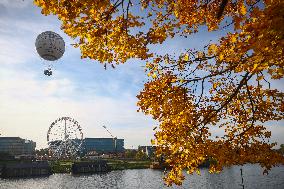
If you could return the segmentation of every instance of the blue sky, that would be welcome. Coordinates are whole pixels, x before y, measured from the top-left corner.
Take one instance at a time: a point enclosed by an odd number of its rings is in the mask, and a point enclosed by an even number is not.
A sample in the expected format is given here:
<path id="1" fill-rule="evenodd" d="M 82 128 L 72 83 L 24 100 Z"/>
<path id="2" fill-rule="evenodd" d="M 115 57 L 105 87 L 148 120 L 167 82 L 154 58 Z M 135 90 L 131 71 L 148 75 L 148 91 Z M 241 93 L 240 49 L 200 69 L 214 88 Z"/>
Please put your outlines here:
<path id="1" fill-rule="evenodd" d="M 38 8 L 32 4 L 32 0 L 0 0 L 0 126 L 0 132 L 2 136 L 17 136 L 34 140 L 39 148 L 47 146 L 46 135 L 49 125 L 56 119 L 63 116 L 70 116 L 77 120 L 83 128 L 84 136 L 89 137 L 111 137 L 101 126 L 106 125 L 113 134 L 125 140 L 125 148 L 131 148 L 140 145 L 149 145 L 153 134 L 152 128 L 157 124 L 150 117 L 137 112 L 136 96 L 143 87 L 143 83 L 146 79 L 143 69 L 143 62 L 138 60 L 130 60 L 126 64 L 118 66 L 114 70 L 109 67 L 106 71 L 98 62 L 80 58 L 80 51 L 69 44 L 75 43 L 60 30 L 60 21 L 54 16 L 43 16 Z M 55 63 L 53 75 L 49 78 L 43 74 L 44 67 L 42 63 L 44 61 L 38 56 L 34 45 L 36 36 L 44 31 L 53 31 L 59 34 L 64 38 L 66 46 L 65 53 L 61 59 Z M 223 32 L 207 34 L 204 29 L 200 33 L 186 39 L 180 38 L 169 40 L 162 46 L 151 47 L 153 51 L 163 54 L 167 52 L 179 52 L 189 47 L 201 47 L 210 39 L 215 39 Z M 270 124 L 274 140 L 284 143 L 284 130 L 278 122 L 275 127 Z"/>
<path id="2" fill-rule="evenodd" d="M 110 137 L 109 134 L 101 127 L 105 124 L 114 135 L 125 139 L 125 147 L 129 148 L 141 145 L 149 145 L 153 135 L 152 128 L 155 123 L 151 118 L 146 116 L 141 113 L 137 113 L 136 96 L 143 86 L 143 83 L 146 79 L 142 66 L 142 62 L 133 60 L 124 65 L 119 66 L 115 69 L 110 69 L 104 70 L 103 65 L 91 60 L 84 59 L 80 59 L 80 51 L 69 44 L 75 43 L 60 30 L 60 22 L 55 16 L 44 16 L 40 14 L 40 9 L 33 5 L 31 0 L 0 0 L 0 62 L 1 66 L 0 71 L 0 132 L 2 136 L 18 136 L 36 141 L 38 148 L 46 146 L 46 135 L 48 128 L 52 121 L 62 116 L 70 116 L 77 120 L 80 124 L 86 137 Z M 66 50 L 64 56 L 54 64 L 54 71 L 52 77 L 48 77 L 43 74 L 44 67 L 43 61 L 38 55 L 35 49 L 35 40 L 38 34 L 48 30 L 53 31 L 59 34 L 64 38 L 66 45 Z"/>

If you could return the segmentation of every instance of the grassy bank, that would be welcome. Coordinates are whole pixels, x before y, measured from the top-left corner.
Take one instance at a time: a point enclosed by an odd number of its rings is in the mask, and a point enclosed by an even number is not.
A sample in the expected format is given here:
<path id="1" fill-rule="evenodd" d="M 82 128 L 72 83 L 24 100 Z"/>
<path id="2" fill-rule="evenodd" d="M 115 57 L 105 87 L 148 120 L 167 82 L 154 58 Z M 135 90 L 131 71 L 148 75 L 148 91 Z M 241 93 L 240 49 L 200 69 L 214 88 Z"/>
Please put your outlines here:
<path id="1" fill-rule="evenodd" d="M 71 167 L 73 162 L 71 161 L 50 161 L 49 163 L 51 167 L 52 172 L 55 173 L 70 173 L 71 171 Z"/>
<path id="2" fill-rule="evenodd" d="M 116 170 L 133 169 L 143 169 L 148 168 L 150 167 L 150 163 L 152 162 L 148 161 L 131 161 L 115 160 L 110 160 L 112 161 L 108 161 L 108 165 L 110 166 L 111 170 Z"/>
<path id="3" fill-rule="evenodd" d="M 108 158 L 107 163 L 110 167 L 110 170 L 115 170 L 134 169 L 142 169 L 149 168 L 151 162 L 149 161 L 134 161 L 116 160 L 109 160 Z M 50 161 L 49 163 L 51 167 L 53 173 L 70 173 L 73 161 Z"/>

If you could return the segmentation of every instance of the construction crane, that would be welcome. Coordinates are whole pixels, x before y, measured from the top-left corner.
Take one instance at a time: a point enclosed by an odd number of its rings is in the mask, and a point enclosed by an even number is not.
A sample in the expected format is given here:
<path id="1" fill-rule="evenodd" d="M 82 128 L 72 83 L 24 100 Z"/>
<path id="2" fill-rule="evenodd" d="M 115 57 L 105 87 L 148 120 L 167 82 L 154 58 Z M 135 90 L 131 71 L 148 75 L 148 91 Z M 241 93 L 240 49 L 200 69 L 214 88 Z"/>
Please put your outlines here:
<path id="1" fill-rule="evenodd" d="M 114 137 L 110 131 L 109 131 L 105 125 L 103 125 L 103 128 L 110 134 L 113 139 L 114 143 L 114 145 L 115 155 L 117 152 L 117 137 Z"/>

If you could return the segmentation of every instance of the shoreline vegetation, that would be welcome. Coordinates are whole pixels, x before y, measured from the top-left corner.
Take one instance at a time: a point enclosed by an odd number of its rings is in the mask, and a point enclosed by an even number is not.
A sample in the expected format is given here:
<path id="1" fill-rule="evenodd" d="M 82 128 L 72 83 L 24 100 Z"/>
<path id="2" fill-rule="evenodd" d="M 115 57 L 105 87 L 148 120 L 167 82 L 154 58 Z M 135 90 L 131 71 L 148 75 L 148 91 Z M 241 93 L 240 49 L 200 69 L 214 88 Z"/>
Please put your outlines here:
<path id="1" fill-rule="evenodd" d="M 51 174 L 60 173 L 72 173 L 72 165 L 80 163 L 84 164 L 88 163 L 91 164 L 95 162 L 101 161 L 105 161 L 108 167 L 107 171 L 121 170 L 132 169 L 145 169 L 149 168 L 156 169 L 165 170 L 163 169 L 170 167 L 163 164 L 158 163 L 160 162 L 154 162 L 150 160 L 137 160 L 133 159 L 133 160 L 129 159 L 125 160 L 126 159 L 103 159 L 101 160 L 58 160 L 48 161 L 48 166 L 49 164 Z M 41 162 L 39 161 L 17 161 L 13 160 L 15 161 L 0 161 L 0 168 L 5 166 L 10 165 L 14 165 L 18 166 L 26 164 L 36 164 Z M 205 162 L 204 164 L 199 167 L 209 167 L 209 162 Z M 0 173 L 1 173 L 1 169 L 0 169 Z"/>
<path id="2" fill-rule="evenodd" d="M 102 160 L 62 160 L 44 161 L 50 169 L 51 173 L 51 174 L 58 173 L 72 173 L 72 165 L 77 164 L 93 164 L 97 162 L 105 161 L 108 167 L 107 171 L 119 170 L 132 169 L 145 169 L 150 168 L 152 161 L 148 160 L 131 160 L 109 159 L 104 159 Z M 29 166 L 33 165 L 34 167 L 38 166 L 35 164 L 40 164 L 41 161 L 24 161 L 12 160 L 9 160 L 5 161 L 0 161 L 0 177 L 2 172 L 3 172 L 5 167 L 14 167 L 18 169 L 24 165 Z"/>
<path id="3" fill-rule="evenodd" d="M 144 161 L 130 160 L 132 161 L 126 160 L 115 160 L 113 159 L 109 160 L 108 158 L 107 163 L 108 167 L 109 165 L 110 171 L 115 170 L 135 169 L 143 169 L 150 168 L 151 162 L 152 161 Z M 64 161 L 60 160 L 62 161 L 50 161 L 49 163 L 51 167 L 52 172 L 55 173 L 69 173 L 71 172 L 72 164 L 75 162 L 92 162 L 90 161 Z"/>

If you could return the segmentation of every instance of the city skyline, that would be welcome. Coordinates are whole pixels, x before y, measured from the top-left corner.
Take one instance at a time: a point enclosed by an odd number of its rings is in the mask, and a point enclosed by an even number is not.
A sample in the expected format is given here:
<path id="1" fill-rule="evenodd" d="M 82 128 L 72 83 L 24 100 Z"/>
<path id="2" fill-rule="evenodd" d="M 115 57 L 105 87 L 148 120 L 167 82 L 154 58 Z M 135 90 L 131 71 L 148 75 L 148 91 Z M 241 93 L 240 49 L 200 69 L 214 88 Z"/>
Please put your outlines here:
<path id="1" fill-rule="evenodd" d="M 150 117 L 137 112 L 136 96 L 143 87 L 143 83 L 146 79 L 143 66 L 145 62 L 137 60 L 132 60 L 113 69 L 109 67 L 105 71 L 103 65 L 95 61 L 80 58 L 80 50 L 70 46 L 75 42 L 60 29 L 60 21 L 54 16 L 45 16 L 40 13 L 40 9 L 32 4 L 32 0 L 0 0 L 0 58 L 1 62 L 0 75 L 0 130 L 1 136 L 17 136 L 35 141 L 38 148 L 47 147 L 46 136 L 48 128 L 53 121 L 62 116 L 69 116 L 77 120 L 83 128 L 84 137 L 110 137 L 102 126 L 106 125 L 113 135 L 125 139 L 125 147 L 129 148 L 141 145 L 149 145 L 154 133 L 152 129 L 157 125 Z M 43 61 L 36 52 L 34 43 L 37 35 L 44 31 L 53 31 L 61 35 L 65 39 L 66 51 L 62 58 L 55 63 L 53 75 L 49 78 L 43 74 L 44 66 Z M 189 43 L 197 47 L 202 46 L 202 41 L 208 41 L 206 37 L 200 35 L 193 40 L 192 38 L 185 40 L 178 39 L 165 43 L 163 47 L 170 45 L 179 50 L 184 49 Z M 284 132 L 283 121 L 267 123 L 268 127 L 272 132 L 271 142 L 275 141 L 279 144 L 284 143 Z M 274 85 L 280 90 L 284 89 L 283 83 L 275 81 Z M 154 51 L 166 51 L 166 48 L 155 47 Z M 214 35 L 219 35 L 214 33 L 207 36 L 214 38 Z M 217 128 L 215 132 L 221 132 Z"/>

